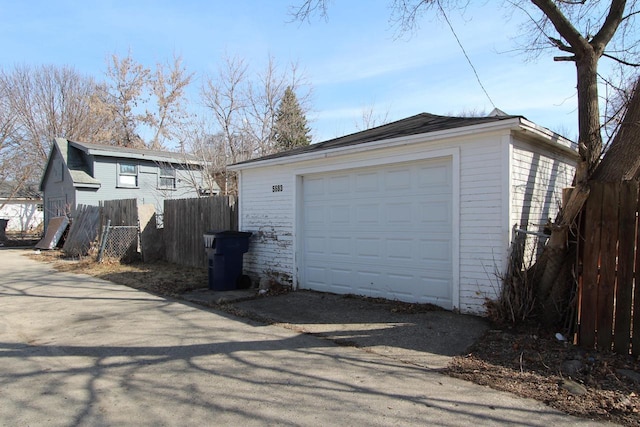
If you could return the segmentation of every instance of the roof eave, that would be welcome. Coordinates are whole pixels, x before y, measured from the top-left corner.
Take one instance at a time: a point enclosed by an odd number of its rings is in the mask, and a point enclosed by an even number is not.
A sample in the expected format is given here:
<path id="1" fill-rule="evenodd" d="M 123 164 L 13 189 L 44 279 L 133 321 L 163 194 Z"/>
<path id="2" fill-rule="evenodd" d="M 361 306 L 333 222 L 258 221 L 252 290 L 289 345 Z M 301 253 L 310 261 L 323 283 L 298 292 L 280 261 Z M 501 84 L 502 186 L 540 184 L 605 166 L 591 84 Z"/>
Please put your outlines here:
<path id="1" fill-rule="evenodd" d="M 525 119 L 522 119 L 521 127 L 515 131 L 521 134 L 535 138 L 537 141 L 541 141 L 553 148 L 565 154 L 575 158 L 577 160 L 579 156 L 576 143 L 550 130 Z"/>
<path id="2" fill-rule="evenodd" d="M 330 148 L 323 150 L 264 160 L 259 160 L 246 163 L 235 164 L 227 166 L 228 170 L 236 171 L 261 167 L 283 165 L 300 161 L 320 159 L 339 155 L 357 153 L 383 147 L 386 148 L 399 146 L 448 138 L 466 136 L 480 131 L 484 132 L 520 129 L 523 118 L 515 117 L 510 119 L 496 121 L 461 127 L 457 127 L 443 130 L 386 139 L 341 147 Z"/>
<path id="3" fill-rule="evenodd" d="M 119 151 L 115 149 L 102 148 L 88 147 L 84 144 L 72 141 L 69 141 L 70 144 L 86 153 L 87 155 L 108 157 L 117 158 L 122 158 L 153 161 L 177 164 L 194 165 L 198 165 L 201 163 L 197 160 L 179 156 L 166 156 L 142 153 L 132 153 Z"/>

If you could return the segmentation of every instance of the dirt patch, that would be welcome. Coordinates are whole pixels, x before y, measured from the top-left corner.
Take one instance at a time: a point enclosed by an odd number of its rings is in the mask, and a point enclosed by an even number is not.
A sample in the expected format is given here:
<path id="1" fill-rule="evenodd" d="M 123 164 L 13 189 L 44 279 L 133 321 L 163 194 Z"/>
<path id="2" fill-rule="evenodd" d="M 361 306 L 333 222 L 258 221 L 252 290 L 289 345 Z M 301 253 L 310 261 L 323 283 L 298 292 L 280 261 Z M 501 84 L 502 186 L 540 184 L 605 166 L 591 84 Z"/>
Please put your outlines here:
<path id="1" fill-rule="evenodd" d="M 606 352 L 586 351 L 556 338 L 555 331 L 544 331 L 534 326 L 515 328 L 492 329 L 472 347 L 468 354 L 456 357 L 444 372 L 448 375 L 528 398 L 535 399 L 566 413 L 589 419 L 607 421 L 629 426 L 640 426 L 640 363 L 636 358 Z M 192 269 L 163 263 L 123 265 L 116 262 L 106 262 L 99 264 L 89 260 L 62 260 L 58 251 L 44 251 L 38 255 L 32 255 L 36 260 L 53 262 L 56 269 L 87 274 L 159 295 L 178 297 L 185 292 L 207 287 L 207 269 Z M 389 302 L 389 310 L 394 313 L 405 314 L 418 313 L 434 307 Z"/>
<path id="2" fill-rule="evenodd" d="M 640 363 L 630 356 L 618 355 L 608 352 L 588 351 L 557 339 L 554 332 L 541 330 L 533 325 L 513 329 L 491 330 L 477 343 L 473 346 L 469 354 L 455 358 L 445 372 L 449 375 L 500 390 L 507 391 L 523 397 L 535 399 L 566 413 L 585 418 L 607 421 L 629 426 L 640 426 Z"/>

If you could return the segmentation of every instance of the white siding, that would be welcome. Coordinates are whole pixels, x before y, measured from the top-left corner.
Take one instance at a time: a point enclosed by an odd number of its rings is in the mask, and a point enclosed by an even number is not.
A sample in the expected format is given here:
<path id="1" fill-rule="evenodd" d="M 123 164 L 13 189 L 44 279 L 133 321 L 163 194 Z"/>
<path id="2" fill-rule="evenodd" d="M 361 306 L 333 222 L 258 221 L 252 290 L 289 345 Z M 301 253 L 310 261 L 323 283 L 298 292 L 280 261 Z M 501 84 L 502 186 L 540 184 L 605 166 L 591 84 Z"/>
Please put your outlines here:
<path id="1" fill-rule="evenodd" d="M 277 167 L 271 167 L 258 170 L 247 170 L 242 173 L 239 192 L 240 196 L 240 230 L 253 232 L 250 245 L 250 250 L 244 257 L 244 271 L 251 276 L 255 283 L 259 278 L 269 275 L 283 283 L 293 284 L 294 266 L 293 256 L 294 214 L 294 201 L 295 183 L 289 168 Z M 280 187 L 273 187 L 282 185 L 282 191 L 277 191 Z"/>
<path id="2" fill-rule="evenodd" d="M 545 224 L 549 219 L 554 220 L 557 214 L 562 198 L 562 190 L 571 185 L 575 170 L 575 160 L 566 155 L 556 151 L 543 150 L 540 146 L 517 140 L 513 144 L 512 150 L 511 173 L 510 178 L 511 190 L 510 231 L 513 226 L 535 232 L 542 231 Z M 545 241 L 531 235 L 522 235 L 518 236 L 524 239 L 525 247 L 524 264 L 529 265 L 535 261 L 537 252 Z"/>
<path id="3" fill-rule="evenodd" d="M 460 309 L 464 313 L 483 313 L 485 298 L 494 296 L 496 286 L 494 274 L 497 268 L 501 268 L 504 263 L 506 249 L 503 237 L 503 223 L 505 203 L 502 196 L 502 171 L 504 167 L 502 154 L 501 135 L 485 135 L 480 139 L 464 144 L 461 149 L 460 180 Z"/>
<path id="4" fill-rule="evenodd" d="M 549 218 L 554 219 L 558 211 L 558 207 L 562 200 L 562 189 L 569 187 L 572 181 L 575 169 L 573 161 L 563 154 L 543 150 L 539 147 L 532 144 L 515 140 L 513 148 L 512 173 L 511 177 L 512 205 L 512 225 L 532 231 L 536 231 L 546 223 Z"/>
<path id="5" fill-rule="evenodd" d="M 37 208 L 43 205 L 43 201 L 17 200 L 0 201 L 0 219 L 7 219 L 8 223 L 6 229 L 7 232 L 30 232 L 37 228 L 43 221 L 44 217 L 44 213 L 42 209 Z"/>

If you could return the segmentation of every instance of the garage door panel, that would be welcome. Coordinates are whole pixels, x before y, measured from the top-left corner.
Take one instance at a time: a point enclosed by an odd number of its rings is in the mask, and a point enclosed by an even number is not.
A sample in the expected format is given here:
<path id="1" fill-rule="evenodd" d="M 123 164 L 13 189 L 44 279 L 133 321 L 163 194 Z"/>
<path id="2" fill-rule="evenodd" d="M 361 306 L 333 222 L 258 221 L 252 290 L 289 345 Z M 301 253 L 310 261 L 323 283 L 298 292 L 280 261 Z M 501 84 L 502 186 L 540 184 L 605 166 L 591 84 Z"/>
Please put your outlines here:
<path id="1" fill-rule="evenodd" d="M 379 204 L 371 203 L 367 203 L 365 204 L 357 204 L 355 207 L 355 219 L 357 223 L 364 224 L 370 224 L 372 225 L 380 223 L 380 208 Z"/>
<path id="2" fill-rule="evenodd" d="M 351 214 L 351 206 L 344 204 L 339 205 L 331 205 L 328 209 L 329 213 L 327 220 L 334 224 L 347 224 L 350 222 Z"/>
<path id="3" fill-rule="evenodd" d="M 369 172 L 365 173 L 355 173 L 355 189 L 360 193 L 377 193 L 380 191 L 379 176 L 379 172 Z"/>
<path id="4" fill-rule="evenodd" d="M 329 183 L 328 188 L 330 193 L 335 195 L 342 194 L 349 194 L 351 191 L 351 177 L 348 175 L 340 175 L 342 176 L 337 176 L 329 178 Z"/>
<path id="5" fill-rule="evenodd" d="M 365 259 L 369 261 L 376 261 L 380 259 L 381 255 L 381 243 L 380 239 L 376 238 L 354 238 L 356 248 L 355 253 L 356 257 Z"/>
<path id="6" fill-rule="evenodd" d="M 387 171 L 384 175 L 384 189 L 388 191 L 390 190 L 394 191 L 406 189 L 410 189 L 412 187 L 411 178 L 411 171 L 404 168 L 393 170 Z"/>
<path id="7" fill-rule="evenodd" d="M 420 242 L 420 249 L 418 252 L 420 255 L 420 259 L 426 261 L 430 260 L 439 261 L 444 261 L 450 264 L 452 247 L 451 246 L 451 241 L 447 239 L 441 240 L 424 240 Z"/>
<path id="8" fill-rule="evenodd" d="M 338 256 L 342 257 L 351 255 L 352 251 L 351 243 L 352 239 L 348 237 L 329 237 L 329 243 L 330 251 L 329 253 L 334 256 Z"/>
<path id="9" fill-rule="evenodd" d="M 326 181 L 322 178 L 310 178 L 305 180 L 304 187 L 304 196 L 322 195 L 326 194 L 325 193 L 324 186 Z"/>
<path id="10" fill-rule="evenodd" d="M 450 160 L 438 160 L 395 165 L 381 168 L 371 168 L 303 177 L 302 230 L 303 244 L 301 286 L 322 291 L 357 294 L 418 302 L 432 302 L 451 309 L 453 267 L 452 256 L 452 169 Z"/>
<path id="11" fill-rule="evenodd" d="M 413 214 L 413 203 L 409 202 L 405 202 L 393 203 L 385 202 L 385 210 L 386 218 L 389 223 L 400 224 L 412 224 L 414 215 Z"/>
<path id="12" fill-rule="evenodd" d="M 437 191 L 450 189 L 451 185 L 451 176 L 449 169 L 445 164 L 441 166 L 427 166 L 419 167 L 417 171 L 418 187 L 421 188 L 431 188 Z"/>

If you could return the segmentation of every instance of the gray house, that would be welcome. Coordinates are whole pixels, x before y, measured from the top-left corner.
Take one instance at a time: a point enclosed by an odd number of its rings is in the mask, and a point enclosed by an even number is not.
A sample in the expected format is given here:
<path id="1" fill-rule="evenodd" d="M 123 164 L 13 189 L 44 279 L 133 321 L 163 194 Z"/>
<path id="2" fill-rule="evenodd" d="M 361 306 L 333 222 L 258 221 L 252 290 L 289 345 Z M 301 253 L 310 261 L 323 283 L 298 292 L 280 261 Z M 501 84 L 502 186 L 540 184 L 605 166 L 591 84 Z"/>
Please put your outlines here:
<path id="1" fill-rule="evenodd" d="M 51 218 L 71 212 L 80 204 L 97 206 L 102 200 L 137 199 L 140 204 L 154 204 L 157 212 L 162 212 L 164 199 L 194 198 L 203 195 L 214 195 L 219 193 L 219 188 L 208 188 L 203 179 L 202 164 L 194 157 L 179 153 L 128 148 L 70 141 L 63 138 L 56 138 L 53 143 L 40 185 L 43 196 L 46 225 Z"/>

